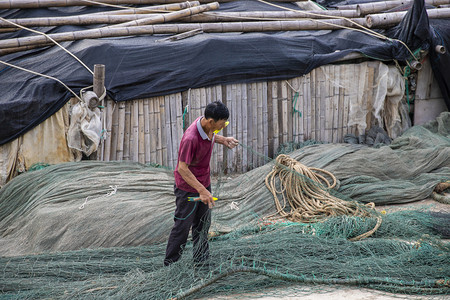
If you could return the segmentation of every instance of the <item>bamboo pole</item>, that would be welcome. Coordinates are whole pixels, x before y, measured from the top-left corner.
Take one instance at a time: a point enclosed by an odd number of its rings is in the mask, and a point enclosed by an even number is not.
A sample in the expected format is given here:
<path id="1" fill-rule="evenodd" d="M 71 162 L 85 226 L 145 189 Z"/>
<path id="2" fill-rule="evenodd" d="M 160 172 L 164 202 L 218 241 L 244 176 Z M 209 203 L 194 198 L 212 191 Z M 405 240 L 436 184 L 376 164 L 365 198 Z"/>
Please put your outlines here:
<path id="1" fill-rule="evenodd" d="M 119 102 L 118 117 L 119 122 L 118 127 L 118 132 L 117 136 L 118 136 L 116 151 L 116 160 L 121 161 L 123 160 L 124 152 L 124 147 L 125 131 L 126 121 L 125 102 L 121 101 L 123 102 Z"/>
<path id="2" fill-rule="evenodd" d="M 160 105 L 159 108 L 159 114 L 160 118 L 159 119 L 159 123 L 161 126 L 160 130 L 161 138 L 161 149 L 162 165 L 168 167 L 169 167 L 169 156 L 168 152 L 169 152 L 167 145 L 166 122 L 166 114 L 165 101 L 165 97 L 161 96 L 162 97 L 158 97 Z"/>
<path id="3" fill-rule="evenodd" d="M 348 5 L 340 5 L 335 7 L 339 10 L 355 10 L 356 12 L 357 4 L 350 4 Z"/>
<path id="4" fill-rule="evenodd" d="M 196 30 L 189 31 L 182 33 L 170 36 L 170 37 L 165 38 L 158 40 L 155 41 L 157 42 L 176 41 L 179 40 L 184 39 L 200 34 L 201 34 L 204 32 L 200 29 L 194 29 Z"/>
<path id="5" fill-rule="evenodd" d="M 163 157 L 162 142 L 163 144 L 162 135 L 162 128 L 160 110 L 160 97 L 155 97 L 154 100 L 154 130 L 155 134 L 156 146 L 155 163 L 156 163 L 162 166 L 164 165 L 163 161 Z"/>
<path id="6" fill-rule="evenodd" d="M 132 26 L 138 26 L 154 24 L 159 23 L 164 23 L 172 21 L 188 16 L 192 15 L 211 10 L 219 9 L 219 2 L 214 2 L 209 4 L 197 6 L 196 7 L 188 8 L 176 12 L 172 12 L 165 14 L 160 14 L 141 19 L 136 20 L 120 24 L 109 26 L 109 28 L 125 27 Z"/>
<path id="7" fill-rule="evenodd" d="M 10 27 L 13 25 L 8 25 L 10 26 L 4 26 L 7 28 L 0 28 L 0 33 L 6 33 L 15 32 L 21 30 L 21 28 Z M 1 19 L 0 21 L 1 23 Z M 2 27 L 1 25 L 0 27 Z"/>
<path id="8" fill-rule="evenodd" d="M 343 26 L 350 27 L 355 27 L 355 25 L 344 19 L 334 20 L 325 20 L 284 21 L 254 22 L 216 23 L 196 24 L 176 24 L 150 25 L 101 29 L 103 28 L 71 32 L 48 34 L 51 38 L 58 42 L 111 37 L 115 37 L 154 34 L 176 34 L 194 30 L 199 28 L 208 33 L 237 32 L 254 32 L 277 31 L 319 30 L 330 30 L 342 28 Z M 0 41 L 0 48 L 10 48 L 40 44 L 51 42 L 46 36 L 41 35 L 12 39 L 8 39 Z M 352 20 L 361 25 L 365 26 L 365 18 L 357 18 Z"/>
<path id="9" fill-rule="evenodd" d="M 111 130 L 112 132 L 113 114 L 113 108 L 114 104 L 113 100 L 109 100 L 111 101 L 107 101 L 106 110 L 106 129 L 105 127 L 106 133 L 106 138 L 103 143 L 103 152 L 102 154 L 103 156 L 101 160 L 104 161 L 109 161 L 110 159 L 111 141 L 112 137 Z"/>
<path id="10" fill-rule="evenodd" d="M 242 93 L 242 98 L 240 102 L 242 115 L 241 120 L 242 118 L 242 135 L 241 140 L 239 140 L 243 145 L 247 145 L 248 144 L 247 140 L 248 130 L 247 123 L 248 125 L 248 114 L 247 89 L 247 85 L 248 84 L 244 83 L 241 85 Z M 248 151 L 244 147 L 240 147 L 242 148 L 242 161 L 241 172 L 245 173 L 246 171 L 247 173 L 248 159 Z"/>
<path id="11" fill-rule="evenodd" d="M 99 15 L 93 16 L 89 15 L 71 16 L 64 17 L 42 18 L 33 18 L 11 19 L 7 21 L 9 21 L 22 26 L 29 27 L 61 26 L 66 25 L 82 25 L 105 24 L 117 24 L 150 17 L 155 16 L 155 14 L 126 15 L 108 15 Z M 0 20 L 0 28 L 14 28 L 12 24 L 2 20 Z"/>
<path id="12" fill-rule="evenodd" d="M 413 0 L 397 0 L 393 1 L 374 2 L 368 3 L 358 4 L 356 10 L 360 16 L 364 16 L 368 14 L 380 12 L 384 11 L 403 5 L 408 5 L 413 3 Z M 425 0 L 425 4 L 432 5 L 436 5 L 434 6 L 440 5 L 449 4 L 450 0 Z"/>
<path id="13" fill-rule="evenodd" d="M 135 8 L 119 9 L 120 10 L 104 11 L 95 13 L 87 14 L 86 15 L 94 16 L 97 15 L 113 15 L 136 14 L 142 14 L 157 13 L 162 12 L 177 11 L 183 9 L 200 5 L 200 1 L 185 1 L 187 2 L 173 3 L 166 4 L 160 5 L 155 5 Z"/>
<path id="14" fill-rule="evenodd" d="M 436 45 L 435 47 L 435 51 L 439 54 L 445 54 L 446 52 L 446 48 L 442 45 Z"/>
<path id="15" fill-rule="evenodd" d="M 400 23 L 404 17 L 408 13 L 405 11 L 403 12 L 397 12 L 377 14 L 371 14 L 366 16 L 366 23 L 369 28 L 373 28 L 388 27 Z M 432 19 L 441 18 L 450 18 L 450 8 L 438 8 L 432 9 L 427 10 L 428 18 Z"/>
<path id="16" fill-rule="evenodd" d="M 26 46 L 16 47 L 1 49 L 0 50 L 0 56 L 6 55 L 9 54 L 19 52 L 30 50 L 38 48 L 41 48 L 49 46 L 53 46 L 55 44 L 52 42 L 50 43 L 42 44 L 38 44 Z"/>
<path id="17" fill-rule="evenodd" d="M 139 130 L 138 134 L 139 138 L 138 145 L 138 162 L 143 164 L 146 163 L 145 158 L 145 154 L 146 150 L 150 151 L 150 149 L 146 147 L 145 141 L 146 137 L 145 126 L 146 117 L 144 115 L 144 100 L 140 99 L 138 103 L 138 122 Z"/>
<path id="18" fill-rule="evenodd" d="M 131 134 L 131 101 L 126 101 L 125 106 L 125 125 L 124 130 L 125 130 L 124 134 L 123 149 L 123 160 L 131 160 L 130 153 L 131 141 L 132 143 Z"/>
<path id="19" fill-rule="evenodd" d="M 139 161 L 139 149 L 140 139 L 139 120 L 140 116 L 139 109 L 139 104 L 140 100 L 133 100 L 132 103 L 131 121 L 132 123 L 132 141 L 130 138 L 131 149 L 132 151 L 130 152 L 132 159 L 132 161 L 137 162 Z"/>
<path id="20" fill-rule="evenodd" d="M 115 101 L 110 101 L 113 105 L 111 119 L 111 134 L 109 144 L 110 150 L 109 160 L 112 161 L 117 160 L 116 156 L 117 150 L 118 131 L 119 123 L 119 118 L 117 106 L 113 104 L 114 102 Z"/>
<path id="21" fill-rule="evenodd" d="M 358 17 L 357 12 L 346 10 L 341 11 L 337 10 L 331 10 L 329 11 L 263 11 L 241 12 L 211 12 L 183 18 L 181 21 L 186 22 L 230 22 L 260 20 L 297 19 L 307 18 L 316 19 L 328 19 L 333 16 L 350 18 L 354 18 Z"/>
<path id="22" fill-rule="evenodd" d="M 133 4 L 137 5 L 156 4 L 164 4 L 179 3 L 179 0 L 33 0 L 35 1 L 27 0 L 0 0 L 0 9 L 31 8 L 55 7 L 78 6 L 95 6 L 104 4 L 121 5 Z M 297 2 L 300 0 L 277 0 L 274 2 Z M 206 0 L 201 0 L 200 3 L 210 3 L 216 1 Z M 222 3 L 236 1 L 234 0 L 218 0 Z"/>
<path id="23" fill-rule="evenodd" d="M 107 5 L 127 5 L 131 4 L 135 5 L 164 4 L 178 4 L 181 2 L 178 0 L 36 0 L 32 1 L 28 0 L 0 0 L 0 9 L 28 9 L 33 8 L 56 7 L 79 6 L 100 6 L 104 4 Z M 210 3 L 215 1 L 202 0 L 201 3 Z M 220 0 L 220 2 L 231 2 L 228 0 Z"/>

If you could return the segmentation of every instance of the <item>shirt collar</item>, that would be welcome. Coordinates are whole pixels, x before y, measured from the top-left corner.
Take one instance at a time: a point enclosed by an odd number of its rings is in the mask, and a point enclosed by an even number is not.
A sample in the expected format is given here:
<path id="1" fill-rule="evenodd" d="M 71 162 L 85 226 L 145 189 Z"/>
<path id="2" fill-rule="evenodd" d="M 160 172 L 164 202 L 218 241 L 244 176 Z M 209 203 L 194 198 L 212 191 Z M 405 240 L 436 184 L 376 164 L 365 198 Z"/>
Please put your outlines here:
<path id="1" fill-rule="evenodd" d="M 204 140 L 208 139 L 209 140 L 210 140 L 208 136 L 203 129 L 201 125 L 201 121 L 203 118 L 204 117 L 200 117 L 197 121 L 197 128 L 199 133 L 203 139 Z"/>

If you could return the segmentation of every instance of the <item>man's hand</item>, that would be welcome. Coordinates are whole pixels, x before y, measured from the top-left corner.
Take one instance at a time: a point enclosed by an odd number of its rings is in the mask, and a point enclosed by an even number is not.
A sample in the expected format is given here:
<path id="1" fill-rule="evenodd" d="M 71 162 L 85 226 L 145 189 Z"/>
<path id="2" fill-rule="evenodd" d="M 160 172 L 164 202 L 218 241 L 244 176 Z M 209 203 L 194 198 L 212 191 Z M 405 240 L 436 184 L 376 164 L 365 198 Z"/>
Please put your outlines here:
<path id="1" fill-rule="evenodd" d="M 210 209 L 213 208 L 215 204 L 214 203 L 212 194 L 206 189 L 203 190 L 203 191 L 199 193 L 199 195 L 200 201 L 201 201 L 205 204 L 207 204 Z"/>
<path id="2" fill-rule="evenodd" d="M 233 137 L 226 137 L 224 141 L 224 145 L 228 147 L 229 149 L 233 149 L 235 147 L 239 144 L 239 141 Z"/>

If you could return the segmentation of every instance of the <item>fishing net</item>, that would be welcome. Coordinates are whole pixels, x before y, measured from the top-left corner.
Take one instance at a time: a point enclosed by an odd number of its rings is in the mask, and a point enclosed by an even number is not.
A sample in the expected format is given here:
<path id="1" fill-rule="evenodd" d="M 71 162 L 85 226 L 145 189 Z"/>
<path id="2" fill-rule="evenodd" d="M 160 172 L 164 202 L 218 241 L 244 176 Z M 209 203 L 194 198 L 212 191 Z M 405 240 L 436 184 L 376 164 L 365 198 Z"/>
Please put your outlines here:
<path id="1" fill-rule="evenodd" d="M 289 153 L 289 157 L 310 168 L 327 170 L 325 177 L 335 176 L 336 185 L 317 182 L 295 170 L 288 171 L 292 178 L 307 183 L 315 193 L 353 205 L 351 210 L 361 209 L 364 213 L 332 213 L 309 222 L 283 218 L 273 193 L 266 185 L 266 177 L 282 164 L 265 156 L 268 164 L 233 178 L 218 177 L 212 186 L 213 195 L 219 199 L 214 209 L 210 233 L 211 260 L 203 266 L 194 266 L 192 260 L 192 245 L 189 241 L 182 259 L 169 267 L 163 267 L 165 248 L 174 217 L 173 172 L 165 168 L 126 162 L 108 162 L 86 161 L 54 165 L 18 176 L 0 189 L 0 297 L 19 299 L 51 298 L 56 299 L 125 299 L 210 298 L 222 295 L 257 292 L 261 298 L 268 289 L 295 286 L 302 291 L 308 289 L 312 292 L 321 286 L 344 285 L 363 287 L 397 293 L 446 295 L 450 293 L 449 237 L 450 217 L 448 210 L 436 212 L 429 208 L 384 213 L 364 204 L 397 204 L 425 199 L 431 195 L 438 183 L 450 181 L 450 113 L 444 113 L 435 121 L 424 126 L 414 126 L 389 145 L 376 148 L 351 144 L 312 144 Z M 275 189 L 281 198 L 287 195 L 283 190 L 283 182 L 278 175 L 272 179 Z M 286 214 L 298 209 L 295 204 L 286 202 L 282 209 Z M 371 236 L 352 241 L 357 237 L 371 231 Z"/>

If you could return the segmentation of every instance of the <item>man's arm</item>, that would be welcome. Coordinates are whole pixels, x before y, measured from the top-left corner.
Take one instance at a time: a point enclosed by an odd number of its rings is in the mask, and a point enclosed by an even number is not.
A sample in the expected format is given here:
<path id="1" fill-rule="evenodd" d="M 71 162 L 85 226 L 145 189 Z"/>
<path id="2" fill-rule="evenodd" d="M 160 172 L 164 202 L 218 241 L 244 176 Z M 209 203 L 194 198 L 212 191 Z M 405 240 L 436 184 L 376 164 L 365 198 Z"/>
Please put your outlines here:
<path id="1" fill-rule="evenodd" d="M 231 149 L 237 146 L 239 142 L 238 140 L 232 137 L 225 137 L 221 135 L 216 135 L 215 138 L 215 142 L 223 145 Z"/>
<path id="2" fill-rule="evenodd" d="M 187 183 L 196 190 L 199 194 L 200 199 L 203 203 L 208 204 L 209 208 L 213 208 L 214 204 L 213 198 L 211 194 L 197 179 L 189 169 L 187 164 L 185 162 L 179 161 L 178 164 L 178 172 L 184 180 Z"/>

